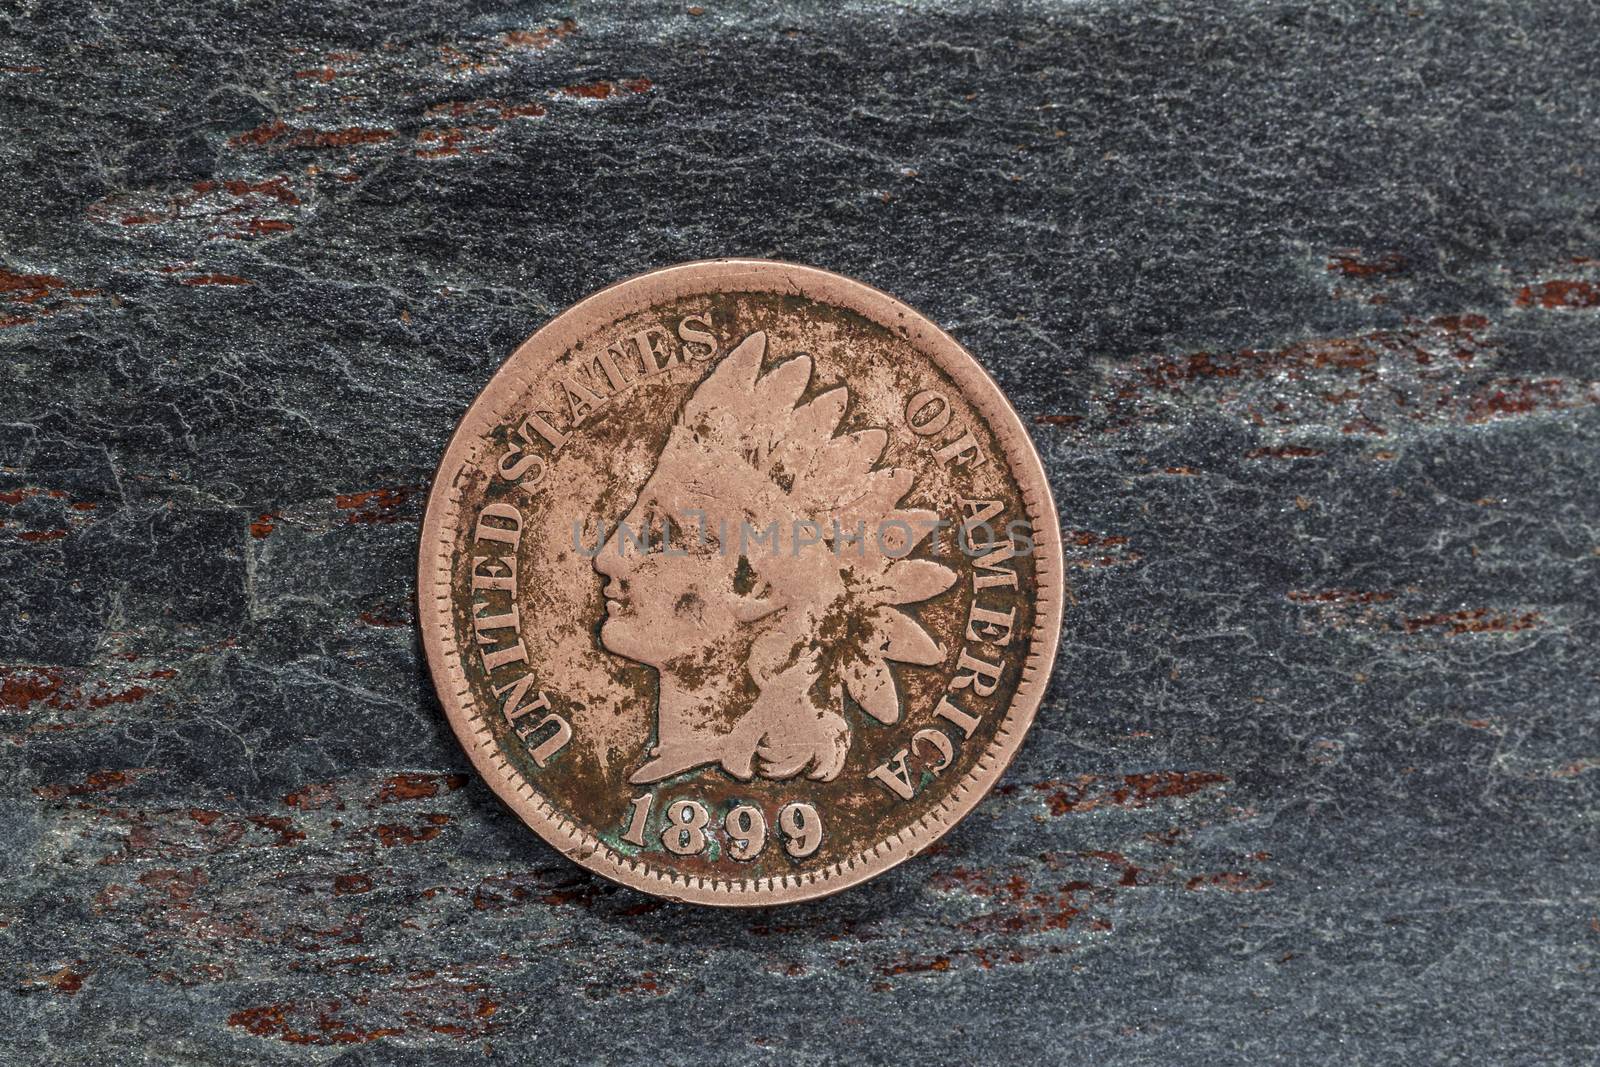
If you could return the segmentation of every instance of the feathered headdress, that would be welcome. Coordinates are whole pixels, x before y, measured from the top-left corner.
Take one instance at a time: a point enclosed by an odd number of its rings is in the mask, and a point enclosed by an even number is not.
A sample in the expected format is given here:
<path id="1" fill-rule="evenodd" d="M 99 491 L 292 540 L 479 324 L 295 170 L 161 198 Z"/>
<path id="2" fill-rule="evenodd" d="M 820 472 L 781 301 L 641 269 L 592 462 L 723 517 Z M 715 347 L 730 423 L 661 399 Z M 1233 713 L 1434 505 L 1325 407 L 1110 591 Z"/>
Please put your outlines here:
<path id="1" fill-rule="evenodd" d="M 812 379 L 812 359 L 802 354 L 761 372 L 767 346 L 766 334 L 756 331 L 732 349 L 683 406 L 677 432 L 691 435 L 693 450 L 713 463 L 699 467 L 697 489 L 727 500 L 731 490 L 745 498 L 738 509 L 753 518 L 784 516 L 817 524 L 821 544 L 809 551 L 804 566 L 765 566 L 759 557 L 749 560 L 756 573 L 781 589 L 784 602 L 808 601 L 812 648 L 866 712 L 885 724 L 900 719 L 900 697 L 886 660 L 928 666 L 942 662 L 945 652 L 920 624 L 898 608 L 923 601 L 949 590 L 958 577 L 954 571 L 932 560 L 904 558 L 935 528 L 936 512 L 899 506 L 915 480 L 909 468 L 876 468 L 889 439 L 885 429 L 871 428 L 842 434 L 837 431 L 850 399 L 847 387 L 839 386 L 800 403 Z"/>

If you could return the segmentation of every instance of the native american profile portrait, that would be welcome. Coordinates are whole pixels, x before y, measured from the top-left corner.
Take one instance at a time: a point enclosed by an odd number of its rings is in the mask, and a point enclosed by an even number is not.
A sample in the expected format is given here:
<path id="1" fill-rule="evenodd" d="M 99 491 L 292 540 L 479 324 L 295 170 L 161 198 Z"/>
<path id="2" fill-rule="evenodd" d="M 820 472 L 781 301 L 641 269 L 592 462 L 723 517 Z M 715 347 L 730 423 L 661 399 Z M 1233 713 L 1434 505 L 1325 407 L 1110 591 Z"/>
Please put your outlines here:
<path id="1" fill-rule="evenodd" d="M 958 577 L 948 566 L 910 554 L 935 526 L 935 512 L 900 506 L 914 483 L 910 469 L 877 466 L 889 439 L 882 427 L 839 432 L 849 401 L 848 387 L 838 386 L 801 401 L 811 386 L 812 360 L 799 354 L 764 370 L 767 337 L 758 331 L 729 351 L 687 399 L 631 511 L 594 556 L 606 603 L 599 641 L 608 652 L 650 666 L 659 673 L 655 743 L 631 782 L 652 783 L 696 768 L 717 767 L 737 779 L 808 777 L 825 782 L 841 773 L 860 714 L 889 725 L 902 717 L 901 697 L 889 663 L 929 666 L 943 661 L 945 651 L 905 609 L 946 592 Z M 771 529 L 781 531 L 776 543 L 750 543 L 743 531 Z"/>

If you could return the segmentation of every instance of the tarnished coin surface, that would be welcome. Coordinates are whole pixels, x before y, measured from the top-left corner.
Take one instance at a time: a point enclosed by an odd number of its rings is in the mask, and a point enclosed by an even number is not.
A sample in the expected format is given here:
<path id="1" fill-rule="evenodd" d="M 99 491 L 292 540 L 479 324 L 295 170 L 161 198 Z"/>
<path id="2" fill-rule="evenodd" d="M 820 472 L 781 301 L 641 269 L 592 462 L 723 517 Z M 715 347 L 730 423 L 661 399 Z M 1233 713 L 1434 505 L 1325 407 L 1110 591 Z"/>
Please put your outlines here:
<path id="1" fill-rule="evenodd" d="M 1062 613 L 1062 563 L 1057 518 L 1041 465 L 1021 422 L 975 360 L 931 322 L 884 293 L 829 272 L 766 260 L 689 263 L 627 280 L 577 303 L 520 345 L 469 409 L 449 445 L 431 491 L 419 554 L 419 620 L 438 693 L 457 734 L 481 774 L 530 827 L 573 860 L 616 881 L 665 897 L 713 905 L 766 905 L 818 897 L 863 881 L 926 848 L 971 809 L 1002 774 L 1036 713 L 1054 656 Z"/>

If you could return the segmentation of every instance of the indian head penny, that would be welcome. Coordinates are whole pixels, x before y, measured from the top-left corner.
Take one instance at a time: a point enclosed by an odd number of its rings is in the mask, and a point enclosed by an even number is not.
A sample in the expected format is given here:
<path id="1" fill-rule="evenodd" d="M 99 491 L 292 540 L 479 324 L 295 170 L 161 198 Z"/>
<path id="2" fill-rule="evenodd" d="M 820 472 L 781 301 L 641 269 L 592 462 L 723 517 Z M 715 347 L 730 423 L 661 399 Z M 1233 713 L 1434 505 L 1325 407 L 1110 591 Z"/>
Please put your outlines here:
<path id="1" fill-rule="evenodd" d="M 419 559 L 420 625 L 439 696 L 461 743 L 492 788 L 530 827 L 575 862 L 626 885 L 669 898 L 714 905 L 766 905 L 818 897 L 860 882 L 924 850 L 977 804 L 1014 756 L 1039 705 L 1057 644 L 1063 604 L 1061 543 L 1051 493 L 1024 426 L 976 361 L 930 321 L 878 290 L 821 270 L 768 261 L 711 261 L 658 270 L 596 293 L 557 317 L 513 352 L 466 414 L 447 448 L 430 495 Z"/>

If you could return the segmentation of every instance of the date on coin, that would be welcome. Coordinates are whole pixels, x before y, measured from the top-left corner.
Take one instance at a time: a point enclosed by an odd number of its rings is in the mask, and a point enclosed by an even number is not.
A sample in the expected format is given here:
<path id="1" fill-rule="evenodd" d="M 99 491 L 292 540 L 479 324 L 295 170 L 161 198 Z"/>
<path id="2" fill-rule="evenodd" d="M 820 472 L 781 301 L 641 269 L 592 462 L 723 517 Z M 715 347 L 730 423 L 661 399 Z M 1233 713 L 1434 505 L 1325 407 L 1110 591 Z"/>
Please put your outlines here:
<path id="1" fill-rule="evenodd" d="M 517 349 L 468 410 L 449 445 L 431 490 L 419 554 L 419 620 L 438 695 L 467 753 L 497 794 L 535 831 L 573 860 L 618 882 L 668 898 L 714 905 L 767 905 L 818 897 L 861 882 L 923 850 L 973 808 L 1003 772 L 1033 720 L 1054 658 L 1063 607 L 1060 535 L 1049 488 L 1024 426 L 976 361 L 935 325 L 888 295 L 829 272 L 766 260 L 691 263 L 634 278 L 597 293 L 558 316 Z"/>

